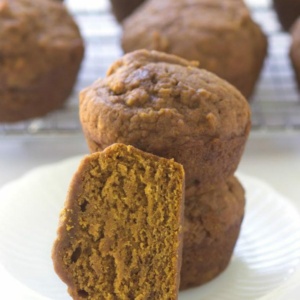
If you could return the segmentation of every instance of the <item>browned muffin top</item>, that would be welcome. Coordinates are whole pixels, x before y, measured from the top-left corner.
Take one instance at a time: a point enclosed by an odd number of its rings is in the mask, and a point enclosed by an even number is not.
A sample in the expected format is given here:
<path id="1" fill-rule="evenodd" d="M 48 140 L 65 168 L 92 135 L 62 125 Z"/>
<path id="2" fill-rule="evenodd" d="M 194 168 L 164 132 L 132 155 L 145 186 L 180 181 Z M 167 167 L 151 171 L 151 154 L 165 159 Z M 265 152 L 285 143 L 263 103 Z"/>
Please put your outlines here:
<path id="1" fill-rule="evenodd" d="M 8 54 L 12 55 L 32 51 L 32 49 L 27 46 L 32 46 L 34 45 L 42 47 L 48 46 L 55 47 L 64 47 L 70 42 L 77 41 L 79 33 L 78 28 L 63 5 L 52 0 L 0 0 L 0 40 L 1 38 L 0 48 L 1 54 Z"/>
<path id="2" fill-rule="evenodd" d="M 218 0 L 166 0 L 162 1 L 158 0 L 149 0 L 143 7 L 143 13 L 140 11 L 134 14 L 124 22 L 124 41 L 134 39 L 133 33 L 137 37 L 146 33 L 149 40 L 149 45 L 153 45 L 156 50 L 167 51 L 171 46 L 173 53 L 176 53 L 176 46 L 170 38 L 176 31 L 178 42 L 186 39 L 186 43 L 190 44 L 189 38 L 195 38 L 198 40 L 203 38 L 210 39 L 211 34 L 217 34 L 220 38 L 225 39 L 224 33 L 229 38 L 237 34 L 241 36 L 241 30 L 245 29 L 249 23 L 253 23 L 248 9 L 242 0 L 232 0 L 228 1 Z M 137 44 L 136 49 L 140 43 L 138 38 L 134 40 Z M 177 47 L 184 47 L 179 42 Z M 214 49 L 209 49 L 207 56 Z M 151 16 L 145 20 L 144 15 Z M 154 30 L 159 30 L 156 35 Z M 125 51 L 127 45 L 124 42 Z M 194 49 L 195 53 L 200 50 Z M 153 31 L 153 35 L 148 33 Z M 145 36 L 143 41 L 145 44 Z M 188 50 L 193 52 L 193 49 Z"/>
<path id="3" fill-rule="evenodd" d="M 250 17 L 249 11 L 243 0 L 175 0 L 166 0 L 162 1 L 154 0 L 149 0 L 146 7 L 151 7 L 154 16 L 155 16 L 155 11 L 160 12 L 169 12 L 165 16 L 165 22 L 173 19 L 174 15 L 171 14 L 179 10 L 182 14 L 175 14 L 176 17 L 180 16 L 181 22 L 183 25 L 192 24 L 197 20 L 197 24 L 203 24 L 203 28 L 207 27 L 208 28 L 225 29 L 239 27 L 244 20 Z M 184 18 L 185 14 L 189 16 L 188 20 Z M 199 15 L 200 11 L 205 11 L 205 13 Z M 213 19 L 214 16 L 218 18 Z M 192 17 L 195 16 L 195 19 Z"/>
<path id="4" fill-rule="evenodd" d="M 134 132 L 145 130 L 148 140 L 152 133 L 157 135 L 158 131 L 166 130 L 164 138 L 175 138 L 182 136 L 202 135 L 207 136 L 233 136 L 243 134 L 250 123 L 250 111 L 247 101 L 233 86 L 209 72 L 198 68 L 196 62 L 189 62 L 176 56 L 162 53 L 155 51 L 139 50 L 126 55 L 113 64 L 107 73 L 107 77 L 96 81 L 93 85 L 82 92 L 81 97 L 81 119 L 90 135 L 96 134 L 109 135 L 111 127 L 117 128 L 125 135 L 135 134 Z"/>
<path id="5" fill-rule="evenodd" d="M 83 43 L 77 26 L 63 4 L 58 1 L 48 0 L 0 0 L 0 55 L 2 59 L 0 61 L 0 79 L 3 86 L 20 87 L 25 86 L 45 70 L 62 63 L 69 59 L 71 49 L 80 47 L 83 48 Z"/>
<path id="6" fill-rule="evenodd" d="M 124 21 L 123 26 L 122 47 L 125 53 L 140 49 L 145 49 L 161 51 L 177 55 L 190 60 L 196 60 L 200 62 L 200 67 L 210 71 L 231 83 L 241 91 L 248 99 L 252 93 L 267 51 L 267 41 L 259 26 L 252 19 L 250 13 L 243 0 L 164 0 L 149 0 L 140 8 Z"/>

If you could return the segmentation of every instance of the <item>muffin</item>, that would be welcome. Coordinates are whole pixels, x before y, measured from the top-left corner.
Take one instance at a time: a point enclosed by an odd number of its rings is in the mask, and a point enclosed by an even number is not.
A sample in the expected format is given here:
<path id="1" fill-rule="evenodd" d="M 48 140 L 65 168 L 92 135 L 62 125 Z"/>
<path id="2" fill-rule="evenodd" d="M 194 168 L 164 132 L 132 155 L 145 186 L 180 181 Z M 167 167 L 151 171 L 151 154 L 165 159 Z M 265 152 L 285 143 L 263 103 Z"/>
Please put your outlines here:
<path id="1" fill-rule="evenodd" d="M 181 276 L 180 289 L 185 289 L 201 285 L 211 280 L 220 274 L 229 264 L 240 231 L 242 220 L 244 215 L 245 199 L 244 191 L 240 183 L 235 177 L 231 177 L 223 184 L 217 186 L 212 191 L 202 194 L 197 192 L 192 195 L 187 195 L 185 201 L 185 216 L 184 229 L 183 250 Z"/>
<path id="2" fill-rule="evenodd" d="M 61 221 L 56 242 L 53 248 L 53 260 L 56 271 L 61 278 L 68 286 L 68 290 L 73 299 L 149 299 L 176 300 L 178 296 L 182 243 L 184 174 L 183 167 L 172 160 L 157 157 L 134 148 L 120 144 L 115 144 L 104 151 L 90 155 L 83 160 L 71 183 L 68 197 L 61 215 Z"/>
<path id="3" fill-rule="evenodd" d="M 242 0 L 175 0 L 167 0 L 163 1 L 157 0 L 150 0 L 123 22 L 122 48 L 126 53 L 139 49 L 157 50 L 177 55 L 186 59 L 199 61 L 201 68 L 209 70 L 234 85 L 247 99 L 252 94 L 267 52 L 267 40 L 260 28 L 252 19 L 249 11 Z"/>
<path id="4" fill-rule="evenodd" d="M 298 86 L 299 89 L 300 87 L 300 18 L 297 19 L 299 20 L 297 20 L 292 28 L 291 32 L 292 40 L 290 51 L 290 57 L 295 74 L 295 76 Z"/>
<path id="5" fill-rule="evenodd" d="M 142 150 L 162 157 L 173 158 L 184 166 L 186 177 L 186 187 L 197 185 L 202 191 L 206 190 L 225 180 L 234 173 L 240 160 L 250 128 L 250 109 L 248 103 L 242 95 L 230 84 L 209 72 L 198 68 L 196 63 L 187 61 L 176 56 L 154 51 L 140 50 L 126 55 L 114 63 L 109 69 L 105 78 L 98 80 L 80 94 L 80 118 L 83 130 L 91 152 L 101 151 L 111 144 L 119 142 L 134 146 Z"/>
<path id="6" fill-rule="evenodd" d="M 300 0 L 273 0 L 273 4 L 279 20 L 282 26 L 285 30 L 289 30 L 293 24 L 300 15 Z"/>
<path id="7" fill-rule="evenodd" d="M 110 0 L 112 8 L 113 13 L 118 21 L 119 22 L 121 22 L 127 17 L 139 6 L 144 2 L 146 1 L 144 0 L 125 0 L 127 1 L 121 0 Z"/>
<path id="8" fill-rule="evenodd" d="M 14 122 L 43 115 L 62 106 L 71 92 L 83 57 L 84 49 L 83 41 L 77 26 L 63 4 L 58 1 L 48 0 L 12 0 L 1 0 L 0 5 L 0 92 L 0 122 Z"/>

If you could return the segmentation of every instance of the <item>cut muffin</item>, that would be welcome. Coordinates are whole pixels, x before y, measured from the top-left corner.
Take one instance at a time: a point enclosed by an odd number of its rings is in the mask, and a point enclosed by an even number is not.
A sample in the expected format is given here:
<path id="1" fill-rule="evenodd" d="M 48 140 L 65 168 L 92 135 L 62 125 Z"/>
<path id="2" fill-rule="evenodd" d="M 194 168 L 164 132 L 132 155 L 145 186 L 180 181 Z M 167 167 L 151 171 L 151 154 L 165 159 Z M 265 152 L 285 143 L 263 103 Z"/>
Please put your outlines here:
<path id="1" fill-rule="evenodd" d="M 195 60 L 200 62 L 200 67 L 216 74 L 234 85 L 247 99 L 251 96 L 263 65 L 264 60 L 267 53 L 267 40 L 260 28 L 252 19 L 248 9 L 242 0 L 155 0 L 150 0 L 123 22 L 123 30 L 122 46 L 125 53 L 140 49 L 156 50 L 174 54 L 189 60 Z"/>
<path id="2" fill-rule="evenodd" d="M 176 162 L 145 153 L 130 146 L 115 144 L 101 152 L 90 155 L 83 160 L 71 183 L 68 197 L 61 215 L 61 221 L 56 242 L 53 248 L 53 259 L 56 272 L 67 285 L 70 295 L 75 299 L 177 299 L 181 261 L 183 208 L 184 174 L 183 167 Z"/>
<path id="3" fill-rule="evenodd" d="M 187 61 L 176 56 L 154 51 L 140 50 L 126 55 L 113 64 L 107 73 L 107 77 L 99 80 L 82 92 L 80 96 L 80 121 L 91 152 L 99 151 L 116 142 L 132 145 L 144 151 L 163 157 L 172 158 L 184 166 L 186 177 L 186 186 L 197 184 L 202 191 L 209 189 L 233 174 L 239 163 L 250 129 L 250 109 L 246 100 L 234 87 L 211 73 L 196 67 L 195 63 Z"/>
<path id="4" fill-rule="evenodd" d="M 83 57 L 84 45 L 77 26 L 63 4 L 58 1 L 48 0 L 1 0 L 0 5 L 0 92 L 0 122 L 14 122 L 43 115 L 62 106 L 71 92 Z"/>

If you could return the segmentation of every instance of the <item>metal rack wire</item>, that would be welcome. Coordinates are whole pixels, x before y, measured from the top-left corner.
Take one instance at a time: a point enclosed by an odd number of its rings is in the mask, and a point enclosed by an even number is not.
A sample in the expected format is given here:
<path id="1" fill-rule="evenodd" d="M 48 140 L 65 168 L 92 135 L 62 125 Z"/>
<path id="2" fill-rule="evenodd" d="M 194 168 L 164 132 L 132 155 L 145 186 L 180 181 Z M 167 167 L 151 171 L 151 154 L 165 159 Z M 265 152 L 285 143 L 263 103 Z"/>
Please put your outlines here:
<path id="1" fill-rule="evenodd" d="M 86 42 L 86 55 L 73 94 L 63 108 L 44 117 L 14 124 L 0 124 L 0 136 L 63 134 L 75 134 L 81 131 L 78 115 L 78 94 L 81 89 L 89 85 L 98 78 L 104 76 L 107 69 L 112 62 L 123 53 L 119 45 L 121 30 L 110 13 L 108 1 L 87 0 L 83 1 L 69 0 L 67 4 L 78 22 Z M 300 131 L 300 95 L 294 80 L 294 75 L 290 63 L 288 54 L 290 43 L 290 36 L 286 33 L 282 32 L 279 25 L 275 14 L 267 0 L 259 1 L 247 0 L 252 3 L 251 8 L 255 19 L 263 28 L 269 39 L 269 54 L 251 103 L 253 115 L 253 131 L 283 131 L 287 130 Z"/>

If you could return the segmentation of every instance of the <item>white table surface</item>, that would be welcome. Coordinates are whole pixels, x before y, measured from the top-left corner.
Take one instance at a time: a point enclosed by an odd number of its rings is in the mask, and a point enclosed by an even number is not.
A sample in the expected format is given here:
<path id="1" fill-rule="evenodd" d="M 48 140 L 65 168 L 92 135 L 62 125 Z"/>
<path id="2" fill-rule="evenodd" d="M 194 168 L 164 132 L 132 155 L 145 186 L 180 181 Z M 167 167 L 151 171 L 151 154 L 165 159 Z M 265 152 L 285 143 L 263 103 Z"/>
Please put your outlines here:
<path id="1" fill-rule="evenodd" d="M 250 137 L 242 160 L 238 170 L 263 180 L 291 200 L 295 207 L 300 212 L 300 133 L 290 133 L 253 133 Z M 56 162 L 76 155 L 89 153 L 82 135 L 76 135 L 74 136 L 22 137 L 0 137 L 0 188 L 5 184 L 18 178 L 30 170 L 38 166 Z M 23 300 L 28 299 L 32 300 L 35 299 L 26 288 L 21 287 L 0 268 L 0 282 L 6 282 L 5 286 L 1 287 L 1 295 L 6 295 L 3 299 Z M 299 299 L 300 287 L 296 286 L 293 290 L 289 291 L 288 298 L 285 294 L 276 298 L 294 300 Z"/>

